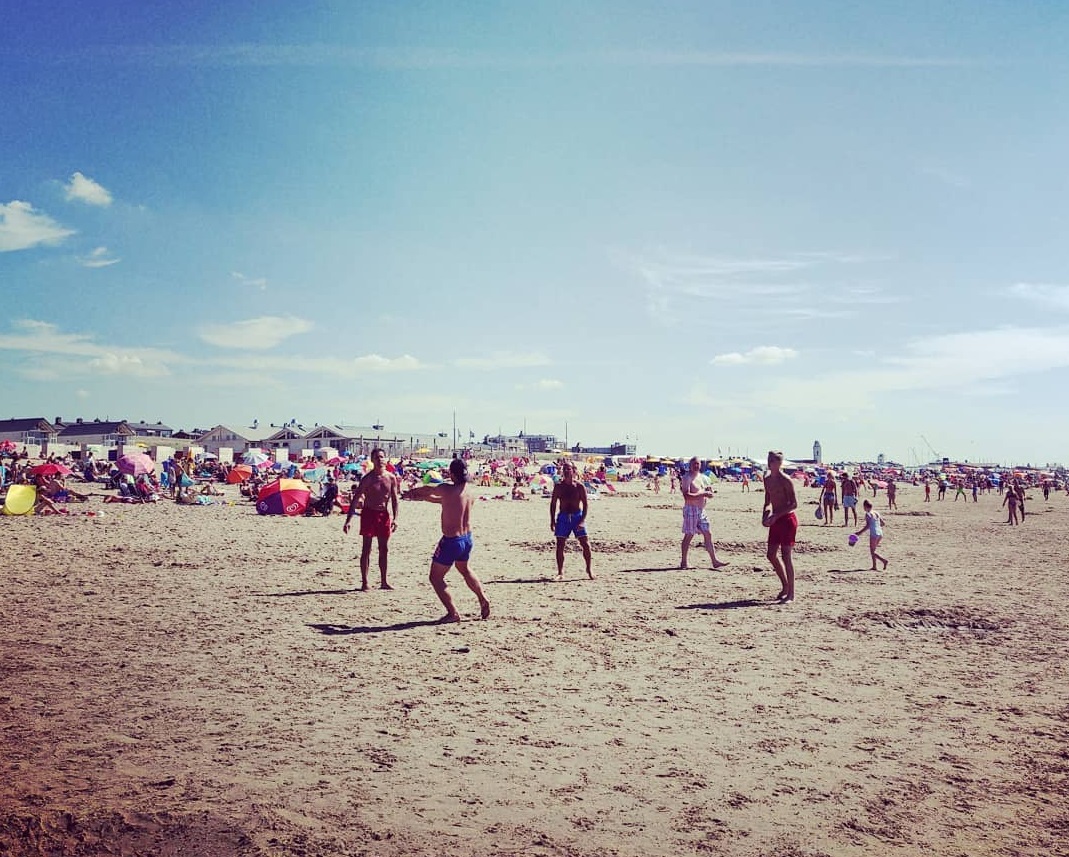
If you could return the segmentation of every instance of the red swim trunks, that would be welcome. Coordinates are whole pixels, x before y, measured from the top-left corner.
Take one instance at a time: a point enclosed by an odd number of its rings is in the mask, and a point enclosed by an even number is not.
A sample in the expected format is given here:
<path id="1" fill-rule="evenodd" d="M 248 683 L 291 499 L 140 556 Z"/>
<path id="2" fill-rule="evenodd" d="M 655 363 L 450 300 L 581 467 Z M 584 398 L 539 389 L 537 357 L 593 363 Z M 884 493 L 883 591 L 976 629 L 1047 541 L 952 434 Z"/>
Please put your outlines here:
<path id="1" fill-rule="evenodd" d="M 391 531 L 391 518 L 389 512 L 385 510 L 363 509 L 361 512 L 360 535 L 366 537 L 389 538 Z"/>
<path id="2" fill-rule="evenodd" d="M 794 546 L 798 525 L 796 515 L 792 512 L 775 521 L 769 528 L 768 543 L 770 547 L 775 545 L 788 546 Z"/>

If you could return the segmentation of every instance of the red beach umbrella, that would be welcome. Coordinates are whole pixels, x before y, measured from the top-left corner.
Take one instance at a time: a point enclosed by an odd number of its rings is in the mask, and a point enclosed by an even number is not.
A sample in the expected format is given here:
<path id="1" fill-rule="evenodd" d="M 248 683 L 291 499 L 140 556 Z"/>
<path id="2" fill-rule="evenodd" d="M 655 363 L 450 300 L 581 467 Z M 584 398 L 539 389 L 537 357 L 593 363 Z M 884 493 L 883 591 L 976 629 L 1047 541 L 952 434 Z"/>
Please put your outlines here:
<path id="1" fill-rule="evenodd" d="M 303 514 L 307 507 L 310 498 L 311 492 L 307 485 L 300 480 L 292 479 L 279 479 L 262 487 L 259 492 L 256 506 L 258 514 L 265 515 L 275 515 L 298 516 Z"/>
<path id="2" fill-rule="evenodd" d="M 48 462 L 43 464 L 35 466 L 31 468 L 31 473 L 35 475 L 52 476 L 50 477 L 71 475 L 72 471 L 64 465 L 54 462 Z"/>

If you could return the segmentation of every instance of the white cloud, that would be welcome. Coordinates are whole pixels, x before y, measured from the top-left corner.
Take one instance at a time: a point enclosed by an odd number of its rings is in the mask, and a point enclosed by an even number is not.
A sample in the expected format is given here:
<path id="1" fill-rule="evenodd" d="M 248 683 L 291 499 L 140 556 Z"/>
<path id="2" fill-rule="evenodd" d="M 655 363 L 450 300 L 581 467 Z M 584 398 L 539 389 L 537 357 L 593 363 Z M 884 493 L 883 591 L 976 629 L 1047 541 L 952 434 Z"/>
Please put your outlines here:
<path id="1" fill-rule="evenodd" d="M 359 371 L 383 371 L 412 370 L 422 368 L 418 360 L 410 355 L 403 355 L 397 358 L 386 358 L 376 354 L 372 354 L 352 359 L 352 365 Z"/>
<path id="2" fill-rule="evenodd" d="M 0 253 L 27 249 L 40 245 L 54 245 L 75 234 L 75 230 L 65 228 L 48 216 L 38 212 L 28 203 L 16 200 L 6 204 L 0 204 Z"/>
<path id="3" fill-rule="evenodd" d="M 131 352 L 116 353 L 109 352 L 103 354 L 88 361 L 88 367 L 91 372 L 109 375 L 120 375 L 138 377 L 158 377 L 170 374 L 169 370 L 160 363 L 145 360 L 142 356 Z"/>
<path id="4" fill-rule="evenodd" d="M 734 352 L 714 356 L 710 362 L 715 365 L 776 365 L 795 358 L 799 355 L 794 349 L 775 346 L 758 346 L 744 353 Z"/>
<path id="5" fill-rule="evenodd" d="M 105 346 L 95 343 L 90 335 L 62 332 L 50 323 L 29 319 L 14 321 L 16 332 L 12 334 L 0 334 L 0 351 L 9 351 L 26 355 L 28 359 L 18 370 L 24 376 L 47 380 L 91 374 L 132 375 L 142 377 L 155 377 L 170 374 L 170 365 L 187 364 L 194 361 L 176 353 L 149 347 L 134 348 L 118 346 Z"/>
<path id="6" fill-rule="evenodd" d="M 234 380 L 234 386 L 247 386 L 250 381 L 260 387 L 287 374 L 295 374 L 321 377 L 354 378 L 378 373 L 420 371 L 435 368 L 407 354 L 392 358 L 372 354 L 355 357 L 307 357 L 299 355 L 246 354 L 196 357 L 148 347 L 137 348 L 97 344 L 90 335 L 62 332 L 54 324 L 30 319 L 14 321 L 15 333 L 0 334 L 0 352 L 7 351 L 25 358 L 17 370 L 21 375 L 42 380 L 52 380 L 90 374 L 123 375 L 137 377 L 158 377 L 172 374 L 176 367 L 204 369 L 202 381 L 225 387 L 227 379 Z M 270 335 L 270 324 L 256 328 L 265 335 Z M 249 335 L 244 327 L 235 335 L 242 337 Z"/>
<path id="7" fill-rule="evenodd" d="M 87 256 L 79 257 L 78 261 L 83 267 L 92 268 L 101 268 L 117 264 L 121 259 L 111 256 L 107 247 L 101 246 L 96 248 Z"/>
<path id="8" fill-rule="evenodd" d="M 1024 283 L 1016 283 L 1009 290 L 1011 296 L 1019 298 L 1057 309 L 1069 311 L 1069 286 L 1063 285 Z"/>
<path id="9" fill-rule="evenodd" d="M 240 321 L 225 325 L 212 325 L 203 327 L 198 334 L 203 341 L 224 348 L 266 350 L 274 347 L 290 337 L 308 332 L 314 327 L 311 321 L 291 316 L 282 317 L 265 316 L 257 318 Z"/>
<path id="10" fill-rule="evenodd" d="M 550 365 L 552 361 L 541 353 L 526 353 L 496 352 L 486 358 L 459 358 L 454 361 L 454 365 L 461 368 L 490 370 L 491 369 L 506 369 L 536 367 Z"/>
<path id="11" fill-rule="evenodd" d="M 267 288 L 267 279 L 262 277 L 256 278 L 251 278 L 239 272 L 231 272 L 231 277 L 242 284 L 256 288 L 264 292 Z"/>
<path id="12" fill-rule="evenodd" d="M 65 185 L 66 197 L 68 201 L 78 201 L 90 205 L 105 207 L 110 205 L 112 201 L 112 194 L 101 185 L 92 179 L 85 176 L 80 172 L 75 172 L 71 177 L 69 182 Z"/>
<path id="13" fill-rule="evenodd" d="M 885 261 L 886 257 L 823 251 L 807 251 L 776 257 L 744 259 L 714 256 L 674 255 L 661 252 L 629 263 L 644 283 L 647 312 L 654 321 L 667 326 L 702 317 L 722 317 L 727 311 L 737 319 L 744 313 L 754 316 L 766 314 L 773 305 L 777 315 L 805 318 L 837 318 L 856 314 L 858 304 L 891 303 L 898 299 L 884 296 L 877 289 L 844 285 L 844 267 Z"/>
<path id="14" fill-rule="evenodd" d="M 832 373 L 818 377 L 793 377 L 764 387 L 755 393 L 756 400 L 785 407 L 809 406 L 813 401 L 829 401 L 848 396 L 853 406 L 862 406 L 875 397 L 901 392 L 942 391 L 955 395 L 967 392 L 977 395 L 1005 389 L 1007 380 L 1026 375 L 1069 368 L 1069 327 L 1056 328 L 1004 328 L 934 336 L 914 340 L 907 345 L 905 353 L 887 357 L 869 369 Z"/>

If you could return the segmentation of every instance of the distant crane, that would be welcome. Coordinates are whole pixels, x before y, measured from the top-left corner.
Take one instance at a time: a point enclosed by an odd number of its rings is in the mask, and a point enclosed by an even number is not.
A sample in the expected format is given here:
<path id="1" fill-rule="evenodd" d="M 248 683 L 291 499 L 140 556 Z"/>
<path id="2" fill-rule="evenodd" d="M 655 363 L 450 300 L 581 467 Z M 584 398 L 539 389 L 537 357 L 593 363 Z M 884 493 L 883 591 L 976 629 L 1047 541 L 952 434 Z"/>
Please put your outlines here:
<path id="1" fill-rule="evenodd" d="M 920 436 L 921 438 L 927 446 L 931 453 L 933 462 L 941 462 L 941 457 L 925 436 L 922 433 Z"/>

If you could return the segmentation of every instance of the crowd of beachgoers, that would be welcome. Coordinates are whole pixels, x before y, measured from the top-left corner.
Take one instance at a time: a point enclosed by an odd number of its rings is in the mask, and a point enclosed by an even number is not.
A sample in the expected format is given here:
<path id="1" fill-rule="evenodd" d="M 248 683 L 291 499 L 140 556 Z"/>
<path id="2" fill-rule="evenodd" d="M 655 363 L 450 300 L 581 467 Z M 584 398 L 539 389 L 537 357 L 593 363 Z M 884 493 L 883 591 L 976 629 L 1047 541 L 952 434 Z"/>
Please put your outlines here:
<path id="1" fill-rule="evenodd" d="M 180 451 L 158 463 L 140 448 L 109 458 L 46 455 L 37 459 L 8 441 L 0 445 L 0 492 L 12 485 L 32 485 L 36 490 L 33 507 L 37 514 L 64 514 L 68 503 L 85 501 L 95 493 L 108 502 L 141 503 L 169 500 L 186 506 L 222 502 L 224 484 L 238 485 L 239 497 L 255 503 L 263 488 L 281 480 L 299 480 L 308 486 L 307 514 L 330 514 L 333 510 L 347 511 L 352 490 L 372 467 L 370 455 L 333 453 L 328 457 L 305 456 L 281 463 L 258 449 L 243 453 L 238 461 L 225 461 L 213 455 Z M 615 483 L 637 480 L 656 495 L 664 489 L 674 493 L 686 468 L 685 460 L 660 457 L 549 457 L 527 456 L 477 458 L 467 449 L 459 454 L 468 464 L 473 482 L 482 489 L 507 489 L 493 498 L 525 500 L 534 495 L 549 496 L 566 460 L 576 465 L 578 478 L 590 492 L 612 495 Z M 933 490 L 940 501 L 952 491 L 955 499 L 993 491 L 1001 495 L 1005 486 L 1042 489 L 1045 496 L 1064 489 L 1069 495 L 1069 477 L 1064 469 L 974 467 L 955 463 L 911 469 L 860 463 L 831 466 L 798 465 L 784 470 L 804 488 L 824 486 L 849 474 L 861 490 L 884 491 L 892 504 L 897 484 L 924 485 L 926 500 Z M 401 494 L 417 486 L 447 481 L 449 459 L 405 456 L 387 461 L 386 469 L 400 478 Z M 762 470 L 751 461 L 702 460 L 702 472 L 712 481 L 740 483 L 742 490 L 761 487 Z"/>

